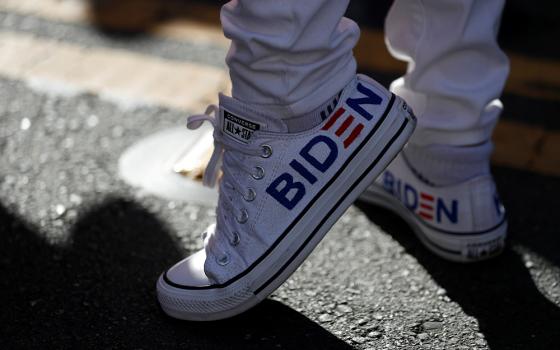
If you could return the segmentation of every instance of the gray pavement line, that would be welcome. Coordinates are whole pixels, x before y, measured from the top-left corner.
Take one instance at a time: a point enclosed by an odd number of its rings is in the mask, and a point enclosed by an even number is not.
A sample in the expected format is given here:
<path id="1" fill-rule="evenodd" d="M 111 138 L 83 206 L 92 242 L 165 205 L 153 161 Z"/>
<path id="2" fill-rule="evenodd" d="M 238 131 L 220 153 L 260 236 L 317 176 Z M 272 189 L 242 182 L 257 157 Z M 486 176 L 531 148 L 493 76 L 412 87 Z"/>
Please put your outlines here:
<path id="1" fill-rule="evenodd" d="M 226 66 L 224 60 L 227 49 L 222 45 L 215 45 L 189 41 L 187 36 L 179 40 L 156 34 L 149 34 L 140 36 L 128 35 L 107 35 L 84 23 L 62 23 L 31 15 L 24 15 L 0 10 L 0 31 L 12 31 L 31 34 L 40 38 L 53 39 L 86 47 L 94 47 L 117 48 L 176 61 L 188 61 L 222 68 Z"/>
<path id="2" fill-rule="evenodd" d="M 92 92 L 125 108 L 143 105 L 157 105 L 189 110 L 200 104 L 215 100 L 217 91 L 227 91 L 229 79 L 224 69 L 188 62 L 174 61 L 119 49 L 99 47 L 86 48 L 76 45 L 22 33 L 0 31 L 0 75 L 17 80 L 23 81 L 36 90 L 51 94 L 62 95 L 74 95 L 83 92 Z M 194 81 L 198 82 L 195 84 L 184 83 Z"/>

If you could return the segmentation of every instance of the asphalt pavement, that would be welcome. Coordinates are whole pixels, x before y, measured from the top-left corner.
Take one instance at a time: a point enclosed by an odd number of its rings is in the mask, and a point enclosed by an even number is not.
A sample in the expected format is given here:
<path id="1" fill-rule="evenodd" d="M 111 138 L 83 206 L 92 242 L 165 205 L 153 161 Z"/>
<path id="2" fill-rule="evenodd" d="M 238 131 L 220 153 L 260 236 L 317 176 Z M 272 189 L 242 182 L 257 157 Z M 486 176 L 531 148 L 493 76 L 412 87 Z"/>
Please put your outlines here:
<path id="1" fill-rule="evenodd" d="M 96 93 L 84 92 L 66 94 L 36 89 L 24 81 L 2 77 L 0 81 L 0 272 L 0 349 L 17 349 L 337 349 L 554 349 L 560 347 L 560 238 L 557 221 L 560 178 L 503 167 L 492 169 L 508 212 L 510 226 L 508 247 L 501 257 L 481 264 L 461 265 L 442 261 L 423 248 L 404 222 L 390 213 L 360 202 L 349 209 L 301 268 L 265 302 L 239 317 L 214 323 L 197 323 L 172 320 L 160 310 L 155 295 L 155 281 L 166 267 L 201 247 L 200 233 L 213 219 L 213 208 L 157 198 L 125 184 L 117 175 L 118 157 L 128 146 L 153 132 L 185 123 L 185 112 L 158 105 L 124 108 Z M 85 26 L 65 24 L 0 11 L 0 29 L 23 32 L 84 46 L 117 48 L 177 60 L 182 56 L 200 62 L 204 47 L 193 47 L 155 38 L 108 37 Z M 220 48 L 209 47 L 209 65 L 219 66 Z"/>

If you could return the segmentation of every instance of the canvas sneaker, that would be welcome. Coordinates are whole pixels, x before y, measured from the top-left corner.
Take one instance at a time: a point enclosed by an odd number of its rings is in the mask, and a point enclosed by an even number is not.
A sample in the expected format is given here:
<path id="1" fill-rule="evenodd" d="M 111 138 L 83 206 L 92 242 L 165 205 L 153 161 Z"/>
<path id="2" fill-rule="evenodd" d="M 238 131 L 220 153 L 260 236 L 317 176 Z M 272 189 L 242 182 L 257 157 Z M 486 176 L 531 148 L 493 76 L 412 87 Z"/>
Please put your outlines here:
<path id="1" fill-rule="evenodd" d="M 414 172 L 407 161 L 405 154 L 401 152 L 372 185 L 360 196 L 361 200 L 389 209 L 404 219 L 427 248 L 439 256 L 452 261 L 461 262 L 475 262 L 492 257 L 500 253 L 503 249 L 507 231 L 507 222 L 504 208 L 499 198 L 491 175 L 483 175 L 455 185 L 438 187 L 429 184 Z"/>
<path id="2" fill-rule="evenodd" d="M 219 183 L 219 198 L 215 223 L 204 233 L 204 248 L 173 266 L 162 274 L 157 283 L 157 295 L 164 312 L 175 318 L 190 320 L 215 320 L 230 317 L 245 311 L 264 299 L 287 279 L 311 252 L 342 214 L 374 180 L 401 149 L 415 128 L 415 118 L 406 103 L 366 76 L 358 75 L 343 90 L 322 122 L 311 129 L 300 132 L 287 132 L 282 120 L 265 117 L 266 111 L 256 111 L 226 96 L 220 96 L 220 107 L 211 107 L 206 114 L 189 117 L 189 128 L 196 128 L 204 121 L 210 121 L 214 127 L 215 150 L 204 175 L 206 184 L 211 185 L 216 181 L 220 168 L 223 174 Z"/>

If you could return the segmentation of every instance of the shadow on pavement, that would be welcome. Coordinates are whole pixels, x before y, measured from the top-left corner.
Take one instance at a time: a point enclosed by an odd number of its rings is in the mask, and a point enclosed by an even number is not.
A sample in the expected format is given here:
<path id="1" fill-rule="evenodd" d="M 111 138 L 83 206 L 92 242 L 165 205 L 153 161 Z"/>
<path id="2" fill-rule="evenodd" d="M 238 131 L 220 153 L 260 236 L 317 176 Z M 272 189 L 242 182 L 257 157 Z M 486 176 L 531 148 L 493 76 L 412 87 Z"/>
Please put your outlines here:
<path id="1" fill-rule="evenodd" d="M 553 187 L 558 189 L 560 181 L 554 178 L 547 178 L 538 175 L 501 168 L 496 170 L 496 179 L 510 218 L 509 223 L 509 235 L 510 245 L 500 257 L 486 262 L 471 264 L 460 264 L 448 262 L 437 257 L 424 248 L 404 221 L 389 211 L 360 202 L 357 205 L 369 218 L 400 243 L 431 275 L 436 282 L 447 291 L 449 298 L 458 303 L 465 312 L 477 319 L 481 331 L 485 336 L 491 349 L 549 349 L 556 348 L 560 342 L 560 308 L 548 300 L 537 288 L 520 255 L 511 249 L 511 243 L 526 246 L 557 265 L 559 261 L 558 252 L 560 239 L 555 228 L 546 224 L 553 222 L 544 216 L 552 215 L 553 192 L 546 192 Z"/>
<path id="2" fill-rule="evenodd" d="M 0 266 L 4 276 L 0 281 L 0 296 L 3 304 L 0 313 L 0 343 L 2 348 L 183 348 L 226 349 L 230 348 L 257 349 L 277 348 L 300 349 L 351 349 L 348 345 L 306 317 L 279 302 L 267 300 L 248 313 L 229 320 L 211 323 L 193 323 L 174 320 L 168 317 L 160 310 L 155 297 L 155 282 L 163 269 L 181 258 L 181 252 L 174 243 L 164 224 L 136 203 L 113 198 L 85 213 L 72 229 L 73 243 L 65 248 L 51 246 L 42 239 L 36 228 L 11 213 L 0 204 L 0 230 L 2 237 L 0 248 Z"/>
<path id="3" fill-rule="evenodd" d="M 549 177 L 525 171 L 511 169 L 503 167 L 496 167 L 494 173 L 500 194 L 508 212 L 508 217 L 510 228 L 510 237 L 520 244 L 539 254 L 558 267 L 560 267 L 560 253 L 559 214 L 558 195 L 560 191 L 560 177 Z"/>

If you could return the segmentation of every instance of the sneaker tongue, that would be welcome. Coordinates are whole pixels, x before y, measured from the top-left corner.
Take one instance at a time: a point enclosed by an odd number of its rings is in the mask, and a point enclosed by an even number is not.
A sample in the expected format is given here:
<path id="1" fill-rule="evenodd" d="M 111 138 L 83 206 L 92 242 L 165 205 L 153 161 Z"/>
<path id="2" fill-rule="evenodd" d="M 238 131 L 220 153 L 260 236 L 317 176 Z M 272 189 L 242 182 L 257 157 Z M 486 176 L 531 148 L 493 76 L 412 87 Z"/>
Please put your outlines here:
<path id="1" fill-rule="evenodd" d="M 278 118 L 272 118 L 263 113 L 258 111 L 239 101 L 227 96 L 220 94 L 220 127 L 225 136 L 229 137 L 239 142 L 245 143 L 249 143 L 254 136 L 255 131 L 264 131 L 284 133 L 288 131 L 288 128 L 284 121 Z"/>

